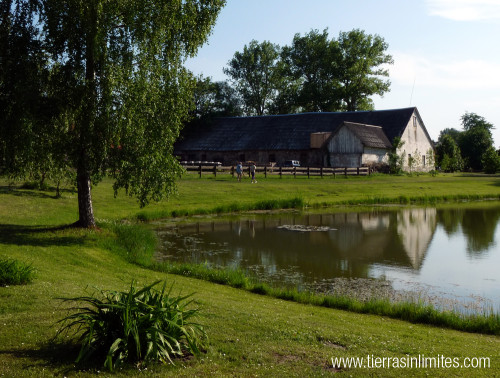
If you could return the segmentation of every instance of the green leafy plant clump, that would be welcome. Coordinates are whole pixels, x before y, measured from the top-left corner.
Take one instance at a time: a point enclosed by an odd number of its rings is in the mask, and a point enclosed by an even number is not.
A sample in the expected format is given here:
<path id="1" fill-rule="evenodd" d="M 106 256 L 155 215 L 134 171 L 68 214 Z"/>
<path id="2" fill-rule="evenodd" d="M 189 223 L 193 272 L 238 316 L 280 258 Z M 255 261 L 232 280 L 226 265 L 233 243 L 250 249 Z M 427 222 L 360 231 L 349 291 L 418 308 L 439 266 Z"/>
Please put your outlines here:
<path id="1" fill-rule="evenodd" d="M 82 345 L 75 363 L 84 363 L 90 360 L 103 359 L 104 367 L 112 371 L 124 363 L 129 362 L 147 363 L 152 361 L 166 363 L 173 363 L 173 359 L 192 354 L 197 355 L 206 347 L 207 335 L 202 325 L 191 320 L 198 314 L 198 309 L 189 308 L 192 302 L 188 298 L 192 295 L 182 296 L 172 296 L 172 285 L 167 292 L 165 281 L 160 291 L 153 288 L 162 281 L 157 281 L 140 289 L 136 288 L 136 282 L 132 281 L 129 292 L 101 291 L 99 295 L 73 298 L 62 298 L 66 302 L 80 302 L 82 306 L 74 308 L 77 312 L 66 317 L 59 322 L 63 324 L 57 335 L 70 332 L 79 336 L 78 341 Z"/>
<path id="2" fill-rule="evenodd" d="M 20 285 L 30 283 L 32 282 L 35 276 L 35 270 L 31 264 L 27 264 L 23 262 L 17 260 L 11 259 L 0 259 L 0 286 L 15 285 Z"/>

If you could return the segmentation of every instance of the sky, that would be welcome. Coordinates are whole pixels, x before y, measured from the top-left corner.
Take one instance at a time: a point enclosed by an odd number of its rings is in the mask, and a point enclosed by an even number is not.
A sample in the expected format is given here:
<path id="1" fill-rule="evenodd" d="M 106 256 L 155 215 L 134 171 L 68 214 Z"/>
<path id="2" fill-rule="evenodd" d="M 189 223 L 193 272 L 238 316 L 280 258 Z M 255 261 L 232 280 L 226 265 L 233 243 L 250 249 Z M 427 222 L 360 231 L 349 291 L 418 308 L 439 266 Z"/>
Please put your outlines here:
<path id="1" fill-rule="evenodd" d="M 494 125 L 493 135 L 496 148 L 500 146 L 500 0 L 280 0 L 227 0 L 226 6 L 222 10 L 206 45 L 200 48 L 197 56 L 188 60 L 185 65 L 197 75 L 202 74 L 216 81 L 229 79 L 222 71 L 236 51 L 240 51 L 254 39 L 261 43 L 265 40 L 282 46 L 290 45 L 296 32 L 303 35 L 314 29 L 321 31 L 328 29 L 330 38 L 337 38 L 339 33 L 362 28 L 367 34 L 379 34 L 389 45 L 387 53 L 393 56 L 394 64 L 388 67 L 392 89 L 382 97 L 373 96 L 376 110 L 391 109 L 416 106 L 432 139 L 437 140 L 440 131 L 445 128 L 462 129 L 460 118 L 467 112 L 476 113 Z"/>

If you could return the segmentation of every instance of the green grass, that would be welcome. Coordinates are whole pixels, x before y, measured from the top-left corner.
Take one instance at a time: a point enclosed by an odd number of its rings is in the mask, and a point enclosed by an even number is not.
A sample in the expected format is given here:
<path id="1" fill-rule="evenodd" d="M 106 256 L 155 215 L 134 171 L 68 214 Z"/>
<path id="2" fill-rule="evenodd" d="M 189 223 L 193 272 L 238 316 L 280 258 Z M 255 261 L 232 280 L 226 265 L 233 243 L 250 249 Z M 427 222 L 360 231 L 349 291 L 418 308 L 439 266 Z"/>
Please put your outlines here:
<path id="1" fill-rule="evenodd" d="M 313 302 L 314 297 L 291 290 L 278 291 L 274 296 L 270 287 L 257 284 L 249 291 L 228 286 L 226 282 L 240 282 L 240 287 L 247 285 L 246 276 L 236 272 L 233 277 L 223 274 L 212 279 L 222 285 L 177 274 L 157 271 L 136 265 L 148 263 L 155 242 L 132 223 L 119 221 L 124 218 L 135 219 L 141 213 L 184 211 L 209 210 L 233 204 L 252 206 L 259 202 L 299 199 L 308 207 L 330 206 L 369 198 L 436 197 L 440 202 L 447 196 L 477 195 L 480 199 L 500 195 L 500 178 L 477 174 L 472 176 L 440 175 L 436 177 L 425 176 L 319 179 L 295 178 L 259 178 L 258 184 L 252 185 L 247 181 L 238 183 L 222 176 L 218 179 L 187 177 L 179 181 L 179 196 L 141 210 L 133 199 L 124 196 L 114 197 L 108 180 L 94 187 L 93 198 L 100 229 L 91 231 L 60 228 L 75 221 L 77 208 L 76 193 L 66 189 L 57 200 L 54 191 L 39 191 L 8 186 L 4 180 L 0 188 L 0 257 L 29 262 L 38 271 L 32 285 L 0 287 L 0 373 L 10 377 L 95 376 L 98 368 L 74 368 L 74 362 L 79 350 L 70 343 L 48 344 L 57 331 L 56 322 L 70 313 L 68 307 L 59 303 L 58 297 L 79 297 L 92 288 L 122 291 L 127 289 L 134 278 L 140 287 L 162 279 L 173 285 L 173 291 L 182 295 L 195 292 L 193 298 L 204 316 L 199 322 L 205 325 L 209 340 L 208 351 L 200 356 L 178 361 L 175 366 L 126 366 L 115 372 L 116 376 L 255 376 L 327 376 L 332 374 L 331 357 L 399 357 L 424 355 L 428 357 L 491 357 L 491 369 L 349 369 L 346 374 L 356 376 L 399 376 L 403 373 L 415 376 L 500 376 L 500 336 L 467 333 L 434 326 L 417 324 L 374 314 L 383 304 L 375 303 L 363 314 L 324 307 Z M 425 310 L 421 313 L 403 306 L 399 312 L 427 316 Z"/>
<path id="2" fill-rule="evenodd" d="M 248 276 L 244 271 L 238 269 L 224 268 L 213 268 L 200 264 L 176 263 L 158 263 L 148 266 L 152 269 L 162 272 L 196 278 L 245 290 L 257 294 L 299 303 L 343 310 L 366 314 L 371 314 L 390 317 L 415 323 L 429 324 L 463 331 L 489 334 L 500 335 L 500 314 L 494 313 L 489 313 L 469 315 L 446 311 L 442 311 L 424 303 L 410 302 L 393 303 L 386 299 L 373 299 L 366 302 L 343 296 L 322 295 L 306 291 L 300 291 L 294 288 L 273 287 L 265 283 L 259 282 L 253 277 Z"/>
<path id="3" fill-rule="evenodd" d="M 0 286 L 14 285 L 18 285 L 27 284 L 32 282 L 35 276 L 35 269 L 31 265 L 17 260 L 11 259 L 0 259 Z"/>

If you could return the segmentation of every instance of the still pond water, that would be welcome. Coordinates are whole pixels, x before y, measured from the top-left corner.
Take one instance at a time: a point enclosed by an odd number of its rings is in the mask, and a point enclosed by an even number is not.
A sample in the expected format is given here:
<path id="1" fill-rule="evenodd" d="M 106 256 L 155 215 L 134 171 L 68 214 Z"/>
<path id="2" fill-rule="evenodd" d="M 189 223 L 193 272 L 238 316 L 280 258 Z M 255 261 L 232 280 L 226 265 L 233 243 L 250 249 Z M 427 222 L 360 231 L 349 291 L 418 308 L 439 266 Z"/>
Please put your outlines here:
<path id="1" fill-rule="evenodd" d="M 436 298 L 461 311 L 500 310 L 500 204 L 496 202 L 488 205 L 482 204 L 450 209 L 423 208 L 377 209 L 366 212 L 323 214 L 305 214 L 253 215 L 222 221 L 216 220 L 158 228 L 161 245 L 156 259 L 208 264 L 212 266 L 225 266 L 241 268 L 251 272 L 264 281 L 327 292 L 329 287 L 354 287 L 358 291 L 369 282 L 378 282 L 391 293 L 408 293 L 436 304 Z"/>

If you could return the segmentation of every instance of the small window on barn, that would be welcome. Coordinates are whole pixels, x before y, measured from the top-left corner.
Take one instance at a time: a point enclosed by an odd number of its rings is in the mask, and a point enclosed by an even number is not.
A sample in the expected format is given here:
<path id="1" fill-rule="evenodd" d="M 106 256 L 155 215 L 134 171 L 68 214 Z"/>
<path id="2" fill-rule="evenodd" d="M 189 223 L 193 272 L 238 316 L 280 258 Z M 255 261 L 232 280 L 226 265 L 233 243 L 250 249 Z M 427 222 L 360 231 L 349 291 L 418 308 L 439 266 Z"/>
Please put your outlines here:
<path id="1" fill-rule="evenodd" d="M 417 128 L 417 117 L 415 116 L 413 116 L 413 127 L 416 128 Z"/>
<path id="2" fill-rule="evenodd" d="M 422 164 L 424 168 L 426 165 L 426 156 L 424 155 L 422 155 Z"/>

